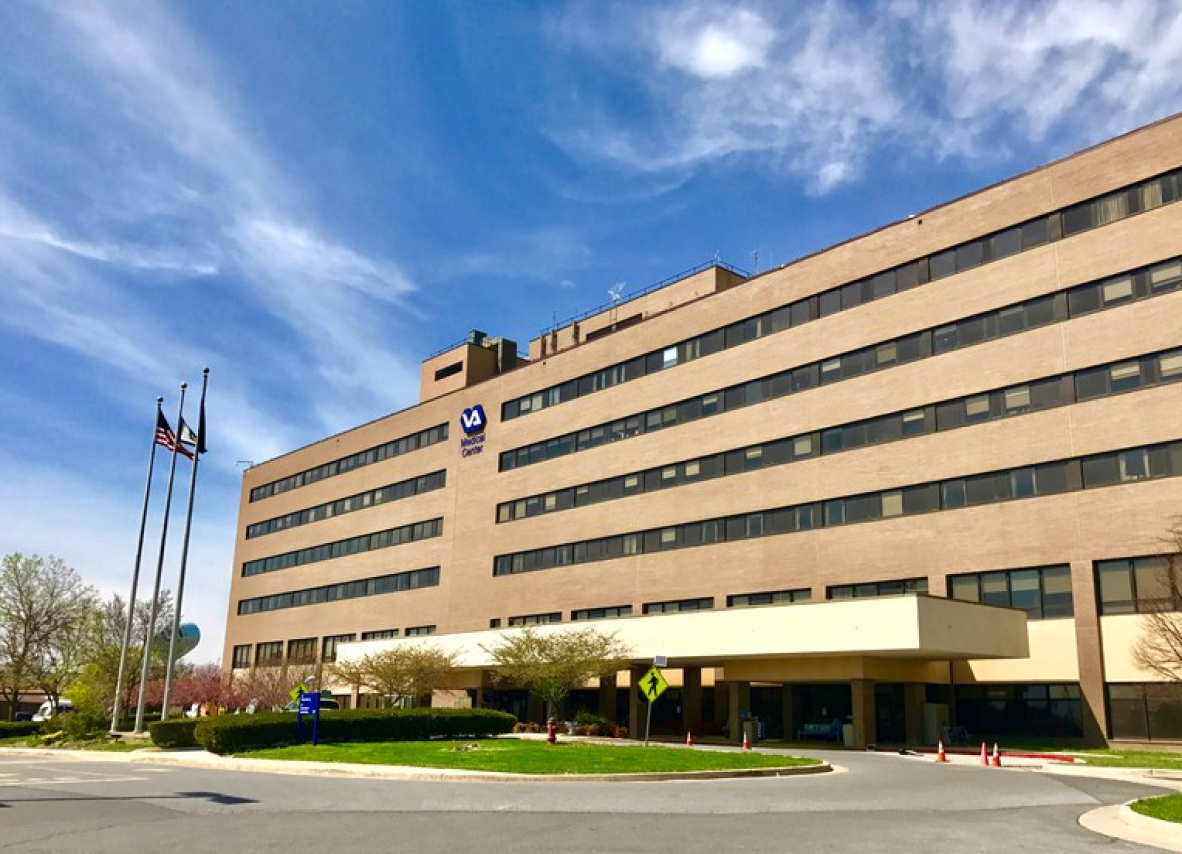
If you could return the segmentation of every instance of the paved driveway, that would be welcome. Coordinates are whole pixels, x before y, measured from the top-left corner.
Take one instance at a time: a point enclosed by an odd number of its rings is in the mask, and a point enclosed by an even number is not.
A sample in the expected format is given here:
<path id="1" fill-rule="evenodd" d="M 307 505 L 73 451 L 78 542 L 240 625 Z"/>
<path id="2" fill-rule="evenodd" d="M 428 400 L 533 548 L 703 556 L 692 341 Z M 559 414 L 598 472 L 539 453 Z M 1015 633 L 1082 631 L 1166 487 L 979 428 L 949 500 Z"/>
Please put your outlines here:
<path id="1" fill-rule="evenodd" d="M 817 753 L 844 768 L 844 772 L 802 777 L 648 783 L 417 781 L 290 775 L 168 765 L 142 761 L 0 754 L 0 850 L 39 852 L 180 850 L 185 851 L 455 851 L 906 851 L 932 848 L 946 851 L 1145 852 L 1146 848 L 1099 835 L 1079 827 L 1078 816 L 1092 808 L 1162 792 L 1143 783 L 964 765 L 944 765 L 886 754 Z"/>

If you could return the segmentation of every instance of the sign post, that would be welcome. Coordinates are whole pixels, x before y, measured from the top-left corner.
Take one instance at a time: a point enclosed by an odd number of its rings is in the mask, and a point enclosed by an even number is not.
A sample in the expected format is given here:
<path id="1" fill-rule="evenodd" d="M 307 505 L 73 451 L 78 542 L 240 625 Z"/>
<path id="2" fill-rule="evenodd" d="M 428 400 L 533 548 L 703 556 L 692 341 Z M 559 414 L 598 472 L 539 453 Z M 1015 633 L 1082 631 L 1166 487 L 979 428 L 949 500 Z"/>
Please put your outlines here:
<path id="1" fill-rule="evenodd" d="M 653 703 L 662 695 L 669 685 L 658 668 L 655 664 L 641 679 L 638 686 L 641 694 L 648 703 L 646 718 L 644 745 L 648 747 Z M 664 656 L 657 658 L 663 661 Z"/>
<path id="2" fill-rule="evenodd" d="M 318 739 L 318 726 L 320 706 L 320 692 L 305 692 L 299 695 L 297 702 L 297 742 L 300 742 L 300 728 L 303 715 L 308 714 L 313 715 L 312 734 L 312 745 L 316 747 Z"/>

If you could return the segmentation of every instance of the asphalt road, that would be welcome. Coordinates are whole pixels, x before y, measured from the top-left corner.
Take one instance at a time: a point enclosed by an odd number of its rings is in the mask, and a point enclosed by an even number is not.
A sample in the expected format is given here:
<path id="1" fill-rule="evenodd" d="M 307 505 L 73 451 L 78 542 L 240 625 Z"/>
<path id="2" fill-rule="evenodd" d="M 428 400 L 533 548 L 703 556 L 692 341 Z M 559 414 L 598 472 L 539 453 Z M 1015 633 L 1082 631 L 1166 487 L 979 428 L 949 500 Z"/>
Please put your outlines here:
<path id="1" fill-rule="evenodd" d="M 1098 835 L 1079 826 L 1078 816 L 1096 807 L 1163 792 L 1159 789 L 1131 782 L 962 765 L 942 765 L 885 754 L 831 753 L 822 755 L 847 772 L 802 777 L 670 782 L 519 782 L 383 780 L 291 775 L 158 765 L 149 762 L 0 754 L 0 850 L 28 852 L 299 851 L 665 851 L 890 852 L 923 849 L 962 852 L 1145 852 L 1152 849 Z"/>

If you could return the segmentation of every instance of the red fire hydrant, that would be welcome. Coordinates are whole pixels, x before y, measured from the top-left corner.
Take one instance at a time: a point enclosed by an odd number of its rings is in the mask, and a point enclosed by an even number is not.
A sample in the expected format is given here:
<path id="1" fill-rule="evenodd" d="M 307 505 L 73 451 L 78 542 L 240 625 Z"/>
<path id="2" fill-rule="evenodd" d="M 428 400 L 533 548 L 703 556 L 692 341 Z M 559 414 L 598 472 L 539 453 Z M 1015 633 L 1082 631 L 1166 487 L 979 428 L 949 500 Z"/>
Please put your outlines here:
<path id="1" fill-rule="evenodd" d="M 555 718 L 552 717 L 547 720 L 547 742 L 551 744 L 555 744 L 557 740 L 557 722 Z"/>

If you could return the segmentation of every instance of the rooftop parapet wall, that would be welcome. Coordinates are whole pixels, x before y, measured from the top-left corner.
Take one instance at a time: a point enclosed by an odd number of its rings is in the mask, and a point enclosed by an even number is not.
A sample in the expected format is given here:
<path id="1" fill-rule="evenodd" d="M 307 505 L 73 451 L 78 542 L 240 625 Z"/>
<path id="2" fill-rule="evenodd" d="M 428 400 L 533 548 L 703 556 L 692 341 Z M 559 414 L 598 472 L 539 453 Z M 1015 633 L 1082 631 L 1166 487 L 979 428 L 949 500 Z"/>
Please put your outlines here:
<path id="1" fill-rule="evenodd" d="M 529 357 L 532 362 L 544 358 L 634 325 L 648 318 L 709 295 L 723 291 L 747 281 L 747 277 L 737 270 L 716 264 L 711 264 L 706 267 L 667 284 L 658 285 L 616 303 L 579 316 L 571 322 L 555 327 L 529 342 Z"/>

